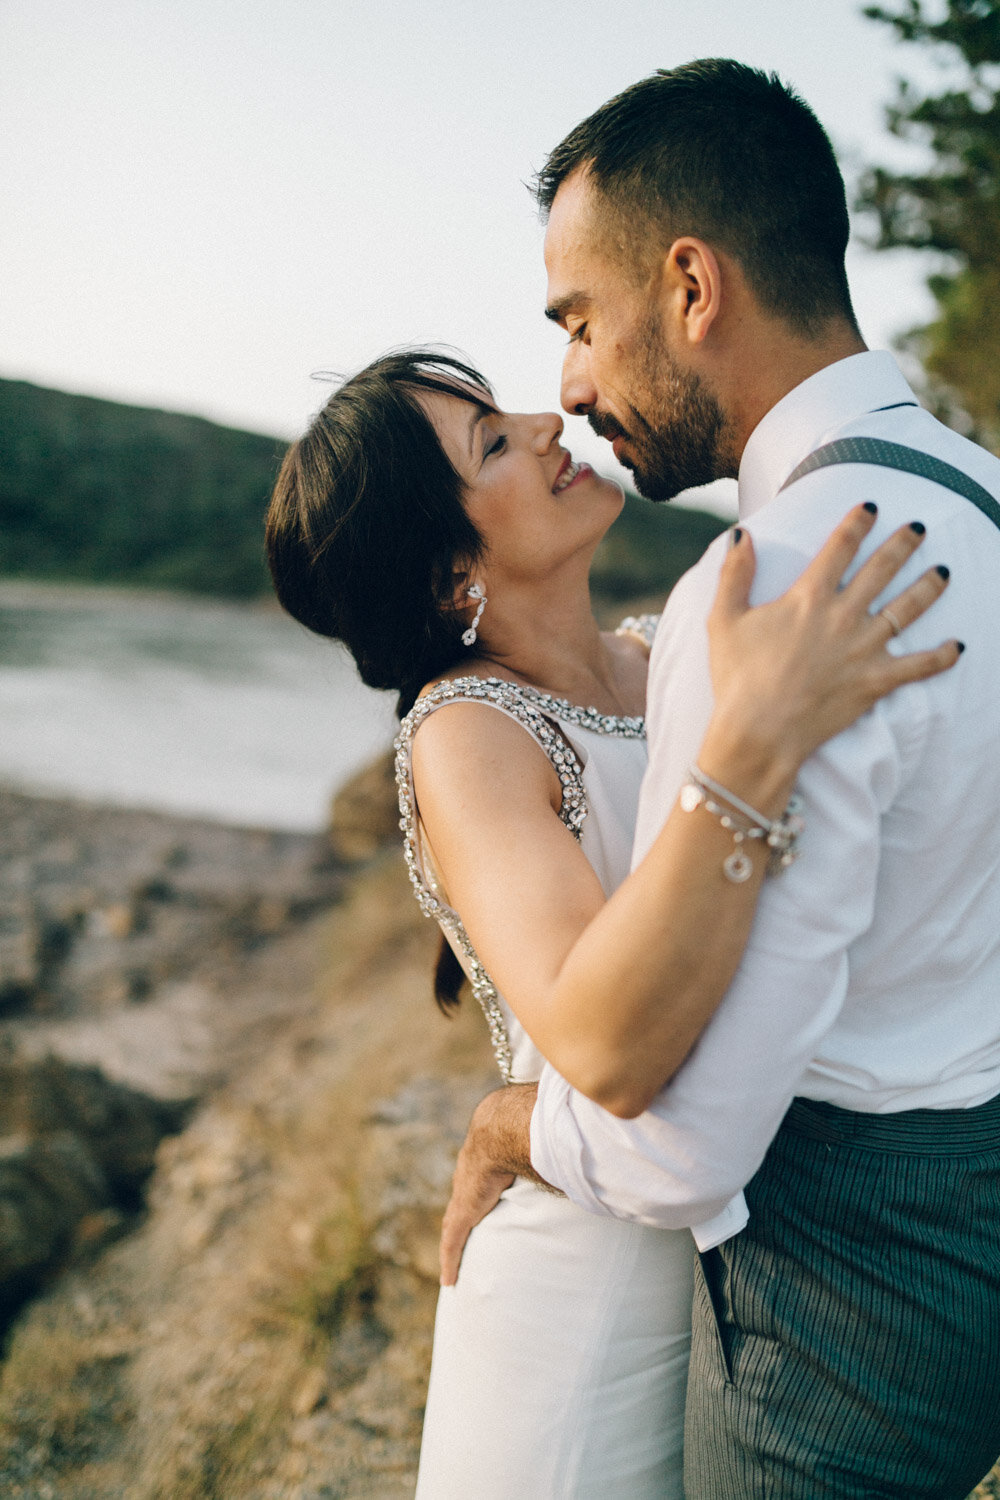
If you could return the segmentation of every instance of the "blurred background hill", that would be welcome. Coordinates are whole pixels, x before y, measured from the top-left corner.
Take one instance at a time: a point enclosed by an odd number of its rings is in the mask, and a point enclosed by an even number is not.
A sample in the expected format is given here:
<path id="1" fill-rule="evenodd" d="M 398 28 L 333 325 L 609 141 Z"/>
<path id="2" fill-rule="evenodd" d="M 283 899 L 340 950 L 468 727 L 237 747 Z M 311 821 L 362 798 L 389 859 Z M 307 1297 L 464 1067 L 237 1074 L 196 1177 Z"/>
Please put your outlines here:
<path id="1" fill-rule="evenodd" d="M 271 595 L 262 541 L 264 515 L 285 444 L 278 438 L 219 425 L 205 419 L 52 390 L 21 381 L 0 379 L 0 576 L 169 588 L 239 598 Z M 663 596 L 726 523 L 710 513 L 649 504 L 630 494 L 624 512 L 598 554 L 594 574 L 595 591 L 604 602 Z"/>
<path id="2" fill-rule="evenodd" d="M 262 518 L 284 446 L 276 439 L 219 425 L 201 418 L 47 389 L 25 381 L 0 380 L 0 575 L 152 586 L 239 597 L 259 596 L 269 587 L 262 549 Z"/>

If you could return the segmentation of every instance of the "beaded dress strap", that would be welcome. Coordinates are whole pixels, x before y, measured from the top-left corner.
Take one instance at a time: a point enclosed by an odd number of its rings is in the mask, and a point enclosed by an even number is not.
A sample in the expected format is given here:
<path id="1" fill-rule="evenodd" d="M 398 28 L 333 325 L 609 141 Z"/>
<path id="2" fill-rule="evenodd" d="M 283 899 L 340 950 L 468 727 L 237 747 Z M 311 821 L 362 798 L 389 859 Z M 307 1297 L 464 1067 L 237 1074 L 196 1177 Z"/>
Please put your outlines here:
<path id="1" fill-rule="evenodd" d="M 441 682 L 417 701 L 402 721 L 394 744 L 396 781 L 406 864 L 416 898 L 425 915 L 432 917 L 453 937 L 467 964 L 472 991 L 486 1018 L 496 1060 L 504 1083 L 513 1083 L 513 1055 L 497 989 L 478 957 L 458 913 L 432 889 L 425 874 L 420 853 L 417 812 L 412 775 L 412 742 L 419 725 L 433 712 L 453 702 L 481 702 L 503 711 L 522 725 L 547 755 L 560 779 L 562 794 L 559 817 L 578 840 L 587 812 L 582 766 L 574 751 L 543 712 L 537 701 L 546 696 L 502 679 L 468 677 Z"/>
<path id="2" fill-rule="evenodd" d="M 615 631 L 616 635 L 632 634 L 638 636 L 651 650 L 661 614 L 644 613 L 638 616 L 629 616 L 624 618 L 617 627 Z"/>

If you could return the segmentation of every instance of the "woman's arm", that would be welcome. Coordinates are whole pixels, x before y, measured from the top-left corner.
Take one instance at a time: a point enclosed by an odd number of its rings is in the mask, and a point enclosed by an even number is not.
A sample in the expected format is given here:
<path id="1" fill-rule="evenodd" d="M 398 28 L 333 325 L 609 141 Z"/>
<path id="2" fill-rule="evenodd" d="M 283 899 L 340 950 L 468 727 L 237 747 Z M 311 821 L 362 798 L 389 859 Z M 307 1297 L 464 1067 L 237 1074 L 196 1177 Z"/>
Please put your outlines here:
<path id="1" fill-rule="evenodd" d="M 413 770 L 423 829 L 454 904 L 484 965 L 540 1050 L 574 1086 L 619 1116 L 637 1116 L 681 1064 L 728 988 L 746 944 L 764 874 L 765 857 L 750 846 L 754 872 L 742 885 L 725 878 L 722 861 L 733 851 L 732 833 L 702 807 L 690 814 L 675 806 L 647 856 L 608 902 L 584 853 L 558 817 L 560 784 L 545 755 L 516 724 L 483 705 L 457 704 L 428 718 L 413 741 Z M 891 657 L 884 649 L 891 628 L 868 609 L 920 542 L 908 527 L 885 543 L 843 589 L 839 582 L 875 519 L 858 506 L 790 591 L 772 603 L 752 610 L 747 603 L 755 565 L 748 536 L 735 546 L 724 564 L 709 626 L 716 708 L 699 756 L 700 768 L 767 817 L 777 817 L 786 805 L 799 767 L 812 751 L 896 686 L 944 670 L 958 659 L 956 643 L 908 657 Z M 947 582 L 933 569 L 892 603 L 901 626 L 925 611 Z"/>

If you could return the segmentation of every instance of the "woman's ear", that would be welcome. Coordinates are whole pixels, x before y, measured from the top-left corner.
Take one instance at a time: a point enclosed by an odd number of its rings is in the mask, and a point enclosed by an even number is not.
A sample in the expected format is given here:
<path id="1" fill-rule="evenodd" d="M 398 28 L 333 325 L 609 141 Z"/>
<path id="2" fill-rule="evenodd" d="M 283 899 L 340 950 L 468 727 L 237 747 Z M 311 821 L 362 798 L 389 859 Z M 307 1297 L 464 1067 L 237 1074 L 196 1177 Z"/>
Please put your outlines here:
<path id="1" fill-rule="evenodd" d="M 469 604 L 468 590 L 473 581 L 473 575 L 469 564 L 456 562 L 452 567 L 450 578 L 441 590 L 441 604 L 443 608 L 458 612 L 467 608 Z"/>
<path id="2" fill-rule="evenodd" d="M 663 259 L 660 295 L 661 318 L 667 319 L 673 335 L 690 345 L 701 344 L 709 334 L 721 310 L 723 289 L 723 270 L 717 255 L 705 241 L 687 235 L 674 241 Z"/>

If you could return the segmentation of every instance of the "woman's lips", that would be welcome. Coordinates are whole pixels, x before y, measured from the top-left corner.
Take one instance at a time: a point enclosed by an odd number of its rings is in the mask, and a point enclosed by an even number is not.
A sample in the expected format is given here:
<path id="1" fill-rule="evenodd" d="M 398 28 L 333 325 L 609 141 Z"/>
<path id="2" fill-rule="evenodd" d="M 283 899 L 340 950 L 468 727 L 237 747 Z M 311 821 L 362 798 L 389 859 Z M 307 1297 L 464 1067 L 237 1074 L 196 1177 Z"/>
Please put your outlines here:
<path id="1" fill-rule="evenodd" d="M 566 453 L 561 463 L 555 480 L 552 487 L 552 492 L 556 493 L 561 486 L 561 482 L 568 469 L 573 467 L 573 460 L 570 454 Z"/>
<path id="2" fill-rule="evenodd" d="M 572 487 L 580 480 L 591 476 L 593 471 L 589 465 L 583 461 L 576 462 L 571 460 L 563 464 L 552 491 L 557 496 Z"/>

